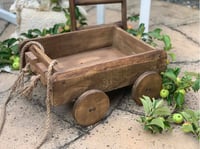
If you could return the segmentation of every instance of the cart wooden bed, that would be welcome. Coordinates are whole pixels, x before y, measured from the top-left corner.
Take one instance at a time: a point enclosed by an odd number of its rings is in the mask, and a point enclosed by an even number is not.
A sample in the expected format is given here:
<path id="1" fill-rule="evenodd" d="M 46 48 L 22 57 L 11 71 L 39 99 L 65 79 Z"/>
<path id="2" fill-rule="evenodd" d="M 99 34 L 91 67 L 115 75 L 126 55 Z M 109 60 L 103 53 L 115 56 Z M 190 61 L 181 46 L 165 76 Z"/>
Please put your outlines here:
<path id="1" fill-rule="evenodd" d="M 72 32 L 35 39 L 33 40 L 39 42 L 44 47 L 44 51 L 34 44 L 29 47 L 24 54 L 23 67 L 26 63 L 30 63 L 30 67 L 33 72 L 41 75 L 41 81 L 45 86 L 47 83 L 47 69 L 52 60 L 56 60 L 57 64 L 53 68 L 53 73 L 50 80 L 53 97 L 50 103 L 54 106 L 65 104 L 70 102 L 74 102 L 73 115 L 78 124 L 85 126 L 87 126 L 95 123 L 104 117 L 110 105 L 108 96 L 105 94 L 110 91 L 132 85 L 132 96 L 136 103 L 141 104 L 139 97 L 146 95 L 153 97 L 158 97 L 162 82 L 161 78 L 159 74 L 166 69 L 166 62 L 167 56 L 165 51 L 156 49 L 139 40 L 125 31 L 127 25 L 126 22 L 126 0 L 70 0 L 70 6 L 72 26 Z M 79 30 L 76 29 L 76 23 L 74 15 L 74 9 L 76 5 L 83 5 L 98 4 L 101 3 L 122 3 L 122 28 L 115 25 L 105 25 Z M 27 40 L 20 46 L 22 47 L 31 40 Z"/>

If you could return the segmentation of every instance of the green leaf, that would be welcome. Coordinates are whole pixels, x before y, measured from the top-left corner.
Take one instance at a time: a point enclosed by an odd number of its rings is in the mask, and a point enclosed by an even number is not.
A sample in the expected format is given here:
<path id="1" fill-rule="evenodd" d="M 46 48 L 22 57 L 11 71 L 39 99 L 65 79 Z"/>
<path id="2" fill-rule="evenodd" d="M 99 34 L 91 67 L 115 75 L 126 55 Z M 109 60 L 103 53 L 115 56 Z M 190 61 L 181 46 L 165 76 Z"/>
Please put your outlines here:
<path id="1" fill-rule="evenodd" d="M 148 35 L 156 39 L 161 40 L 163 39 L 163 36 L 160 34 L 162 30 L 159 28 L 158 28 L 154 29 L 154 30 L 149 32 Z"/>
<path id="2" fill-rule="evenodd" d="M 9 59 L 11 55 L 10 53 L 1 53 L 0 56 L 1 59 Z"/>
<path id="3" fill-rule="evenodd" d="M 139 15 L 134 15 L 136 16 L 132 16 L 128 17 L 128 20 L 133 21 L 135 22 L 139 20 Z"/>
<path id="4" fill-rule="evenodd" d="M 35 35 L 41 36 L 42 32 L 38 29 L 34 29 L 33 28 L 32 33 L 35 33 Z"/>
<path id="5" fill-rule="evenodd" d="M 191 123 L 194 124 L 195 127 L 198 127 L 199 126 L 198 122 L 200 119 L 200 111 L 199 110 L 195 111 L 194 111 L 190 109 L 187 109 L 181 112 L 181 113 L 186 121 Z"/>
<path id="6" fill-rule="evenodd" d="M 127 32 L 135 36 L 137 35 L 137 30 L 133 29 L 128 29 Z"/>
<path id="7" fill-rule="evenodd" d="M 163 120 L 159 118 L 156 118 L 152 120 L 149 124 L 150 125 L 154 125 L 158 126 L 164 130 L 165 128 L 165 126 Z"/>
<path id="8" fill-rule="evenodd" d="M 153 108 L 152 102 L 150 98 L 151 97 L 145 96 L 144 95 L 142 99 L 141 97 L 141 102 L 142 102 L 145 114 L 147 116 L 151 114 L 152 106 Z"/>
<path id="9" fill-rule="evenodd" d="M 177 60 L 176 59 L 176 55 L 173 53 L 168 53 L 168 54 L 172 60 L 173 61 Z"/>
<path id="10" fill-rule="evenodd" d="M 29 38 L 29 35 L 26 33 L 21 33 L 20 35 L 25 37 L 28 38 Z"/>
<path id="11" fill-rule="evenodd" d="M 75 7 L 75 15 L 77 21 L 81 15 L 82 17 L 82 15 L 79 10 L 78 7 Z"/>
<path id="12" fill-rule="evenodd" d="M 58 5 L 54 7 L 53 6 L 52 10 L 58 12 L 62 11 L 62 7 Z"/>
<path id="13" fill-rule="evenodd" d="M 10 52 L 14 55 L 20 54 L 19 53 L 19 48 L 17 43 L 16 45 L 15 45 L 11 47 L 10 48 L 12 52 Z"/>
<path id="14" fill-rule="evenodd" d="M 163 100 L 157 100 L 155 107 L 156 109 L 162 107 L 164 102 Z"/>
<path id="15" fill-rule="evenodd" d="M 167 77 L 175 82 L 176 82 L 176 80 L 177 76 L 173 73 L 175 72 L 169 71 L 168 71 L 163 74 L 166 78 Z"/>
<path id="16" fill-rule="evenodd" d="M 192 89 L 195 91 L 193 92 L 197 92 L 200 88 L 200 78 L 197 78 L 194 82 L 192 86 Z"/>
<path id="17" fill-rule="evenodd" d="M 185 99 L 183 98 L 185 98 L 183 94 L 178 92 L 175 92 L 174 96 L 176 103 L 178 107 L 182 107 L 185 102 Z"/>
<path id="18" fill-rule="evenodd" d="M 139 37 L 142 37 L 143 32 L 144 34 L 145 27 L 144 23 L 141 23 L 139 26 L 138 30 L 137 31 L 137 35 L 135 36 Z"/>
<path id="19" fill-rule="evenodd" d="M 9 47 L 14 44 L 14 43 L 18 41 L 16 38 L 10 38 L 8 39 L 3 41 L 4 46 L 5 44 Z"/>
<path id="20" fill-rule="evenodd" d="M 12 61 L 7 59 L 0 58 L 0 65 L 3 66 L 7 65 L 8 64 L 12 64 Z"/>
<path id="21" fill-rule="evenodd" d="M 181 113 L 185 120 L 189 122 L 192 120 L 191 115 L 190 117 L 190 113 L 189 115 L 186 111 L 182 111 Z"/>
<path id="22" fill-rule="evenodd" d="M 153 115 L 157 117 L 158 116 L 169 116 L 171 113 L 169 108 L 165 106 L 161 106 L 163 107 L 160 107 L 154 110 Z"/>
<path id="23" fill-rule="evenodd" d="M 168 51 L 172 48 L 171 41 L 170 37 L 167 35 L 163 35 L 163 41 L 165 45 L 164 48 L 165 51 Z"/>

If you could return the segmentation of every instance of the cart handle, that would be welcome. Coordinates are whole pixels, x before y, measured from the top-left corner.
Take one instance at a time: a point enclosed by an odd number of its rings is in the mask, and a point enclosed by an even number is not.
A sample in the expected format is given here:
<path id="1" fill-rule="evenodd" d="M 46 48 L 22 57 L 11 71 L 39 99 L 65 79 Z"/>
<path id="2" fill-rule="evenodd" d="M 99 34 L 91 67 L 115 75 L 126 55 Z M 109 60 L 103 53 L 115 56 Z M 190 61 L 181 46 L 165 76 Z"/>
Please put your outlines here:
<path id="1" fill-rule="evenodd" d="M 40 57 L 47 66 L 51 64 L 50 63 L 52 62 L 52 59 L 49 58 L 44 52 L 45 51 L 43 51 L 35 45 L 32 45 L 30 48 L 30 49 L 35 51 L 37 56 Z"/>
<path id="2" fill-rule="evenodd" d="M 102 4 L 119 3 L 121 3 L 121 12 L 122 20 L 121 18 L 122 26 L 122 27 L 125 31 L 127 28 L 127 7 L 126 0 L 69 0 L 70 7 L 70 11 L 71 25 L 71 30 L 73 31 L 77 30 L 76 23 L 75 9 L 76 5 L 87 5 Z"/>

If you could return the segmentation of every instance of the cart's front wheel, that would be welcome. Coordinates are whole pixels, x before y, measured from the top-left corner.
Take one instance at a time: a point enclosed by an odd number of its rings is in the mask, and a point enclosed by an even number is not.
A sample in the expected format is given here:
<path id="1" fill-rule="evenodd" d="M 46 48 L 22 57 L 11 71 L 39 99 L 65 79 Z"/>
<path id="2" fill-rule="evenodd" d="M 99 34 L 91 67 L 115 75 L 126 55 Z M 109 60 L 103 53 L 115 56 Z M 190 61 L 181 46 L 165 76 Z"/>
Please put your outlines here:
<path id="1" fill-rule="evenodd" d="M 132 96 L 134 100 L 135 100 L 138 105 L 142 105 L 140 98 L 144 95 L 147 96 L 154 98 L 159 97 L 159 94 L 162 87 L 162 79 L 160 75 L 156 72 L 152 71 L 148 71 L 139 76 L 135 82 L 132 88 Z"/>
<path id="2" fill-rule="evenodd" d="M 76 101 L 73 108 L 73 116 L 77 123 L 83 126 L 88 126 L 93 124 L 97 122 L 103 118 L 106 114 L 109 108 L 110 104 L 109 97 L 103 92 L 99 90 L 90 90 L 85 92 L 76 100 Z"/>

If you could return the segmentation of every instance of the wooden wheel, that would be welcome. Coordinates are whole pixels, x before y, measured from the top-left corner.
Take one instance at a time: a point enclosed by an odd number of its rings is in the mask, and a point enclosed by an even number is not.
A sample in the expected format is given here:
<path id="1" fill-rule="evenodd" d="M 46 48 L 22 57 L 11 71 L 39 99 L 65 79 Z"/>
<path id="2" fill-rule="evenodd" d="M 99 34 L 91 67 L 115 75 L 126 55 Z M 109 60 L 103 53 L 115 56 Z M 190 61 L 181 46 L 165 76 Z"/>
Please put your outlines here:
<path id="1" fill-rule="evenodd" d="M 109 108 L 110 102 L 108 96 L 103 92 L 99 90 L 90 90 L 88 91 L 87 91 L 80 96 L 75 103 L 73 109 L 73 116 L 77 123 L 83 126 L 88 126 L 97 122 L 103 118 L 107 112 Z"/>
<path id="2" fill-rule="evenodd" d="M 139 76 L 135 82 L 132 88 L 132 96 L 134 100 L 135 100 L 138 105 L 142 105 L 140 99 L 143 95 L 148 96 L 153 98 L 159 97 L 159 94 L 162 87 L 162 79 L 160 75 L 156 72 L 150 71 L 148 71 Z"/>

